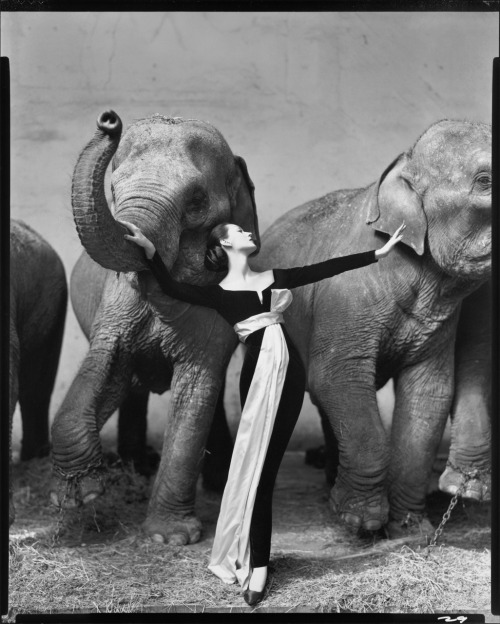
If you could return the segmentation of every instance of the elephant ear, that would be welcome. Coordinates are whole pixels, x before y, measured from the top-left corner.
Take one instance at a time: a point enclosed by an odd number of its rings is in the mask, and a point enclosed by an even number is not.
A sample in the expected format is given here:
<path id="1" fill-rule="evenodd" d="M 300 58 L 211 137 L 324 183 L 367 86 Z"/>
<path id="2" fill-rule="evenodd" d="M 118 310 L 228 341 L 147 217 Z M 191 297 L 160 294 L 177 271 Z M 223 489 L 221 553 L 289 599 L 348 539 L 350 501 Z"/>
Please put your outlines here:
<path id="1" fill-rule="evenodd" d="M 401 242 L 409 246 L 419 255 L 423 255 L 427 228 L 427 220 L 423 208 L 422 200 L 411 184 L 404 171 L 409 157 L 405 154 L 401 154 L 386 169 L 376 184 L 371 187 L 368 193 L 367 200 L 368 205 L 367 222 L 376 230 L 392 235 L 404 221 L 406 228 Z"/>
<path id="2" fill-rule="evenodd" d="M 251 256 L 259 252 L 261 244 L 256 206 L 254 193 L 255 187 L 249 175 L 245 160 L 239 156 L 234 156 L 237 180 L 231 208 L 231 221 L 246 230 L 252 232 L 258 249 Z"/>

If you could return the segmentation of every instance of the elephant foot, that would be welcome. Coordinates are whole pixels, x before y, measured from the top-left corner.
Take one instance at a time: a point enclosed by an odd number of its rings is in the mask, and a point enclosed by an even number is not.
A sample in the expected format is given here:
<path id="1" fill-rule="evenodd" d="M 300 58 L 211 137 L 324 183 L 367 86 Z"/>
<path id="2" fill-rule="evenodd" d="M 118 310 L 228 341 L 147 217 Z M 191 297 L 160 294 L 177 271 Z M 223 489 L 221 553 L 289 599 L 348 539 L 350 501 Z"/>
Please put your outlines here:
<path id="1" fill-rule="evenodd" d="M 374 493 L 369 496 L 362 496 L 343 486 L 337 484 L 331 489 L 330 496 L 330 504 L 333 510 L 348 527 L 355 529 L 363 529 L 369 531 L 375 531 L 383 527 L 387 523 L 389 512 L 389 506 L 385 492 Z"/>
<path id="2" fill-rule="evenodd" d="M 89 503 L 104 493 L 105 489 L 105 470 L 97 468 L 84 473 L 66 478 L 60 474 L 54 475 L 51 485 L 50 496 L 50 500 L 57 508 L 70 509 Z"/>
<path id="3" fill-rule="evenodd" d="M 434 528 L 426 516 L 422 514 L 418 514 L 409 512 L 405 517 L 396 519 L 396 518 L 391 517 L 385 528 L 388 536 L 391 539 L 395 539 L 407 537 L 420 537 L 424 540 L 429 541 L 432 537 L 434 533 Z"/>
<path id="4" fill-rule="evenodd" d="M 198 542 L 201 536 L 202 529 L 202 525 L 199 519 L 195 515 L 191 515 L 182 518 L 170 516 L 162 519 L 154 517 L 146 519 L 142 526 L 145 533 L 154 541 L 161 543 L 166 543 L 170 545 L 181 546 Z"/>
<path id="5" fill-rule="evenodd" d="M 440 490 L 453 496 L 457 493 L 460 487 L 463 486 L 460 496 L 463 498 L 473 499 L 479 502 L 486 502 L 491 500 L 491 473 L 485 470 L 463 469 L 448 464 L 445 470 L 439 478 L 439 488 Z"/>

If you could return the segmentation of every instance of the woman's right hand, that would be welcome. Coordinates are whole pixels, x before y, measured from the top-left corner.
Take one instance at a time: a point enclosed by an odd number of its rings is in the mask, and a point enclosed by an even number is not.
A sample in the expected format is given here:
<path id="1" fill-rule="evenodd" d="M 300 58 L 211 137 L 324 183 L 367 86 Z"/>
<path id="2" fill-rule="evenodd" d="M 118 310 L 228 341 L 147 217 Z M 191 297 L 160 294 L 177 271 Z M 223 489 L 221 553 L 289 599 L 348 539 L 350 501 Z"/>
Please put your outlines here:
<path id="1" fill-rule="evenodd" d="M 141 232 L 140 228 L 129 222 L 121 220 L 116 220 L 125 226 L 133 234 L 125 234 L 124 238 L 144 248 L 147 258 L 150 259 L 154 256 L 156 250 L 152 242 Z"/>

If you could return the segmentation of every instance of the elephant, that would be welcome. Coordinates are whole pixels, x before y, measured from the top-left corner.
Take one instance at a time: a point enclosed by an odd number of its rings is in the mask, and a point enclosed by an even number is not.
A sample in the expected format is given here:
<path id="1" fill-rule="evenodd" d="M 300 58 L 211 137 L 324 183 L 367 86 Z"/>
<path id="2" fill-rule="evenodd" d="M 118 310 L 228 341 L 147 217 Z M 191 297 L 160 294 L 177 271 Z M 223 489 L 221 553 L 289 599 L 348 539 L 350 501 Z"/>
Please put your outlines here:
<path id="1" fill-rule="evenodd" d="M 448 468 L 441 478 L 441 488 L 455 494 L 465 472 L 470 477 L 463 494 L 480 500 L 489 498 L 489 375 L 488 318 L 491 265 L 491 126 L 467 121 L 443 120 L 430 126 L 409 150 L 398 156 L 383 172 L 378 181 L 365 188 L 335 191 L 282 214 L 263 235 L 260 254 L 253 262 L 252 269 L 297 266 L 380 247 L 402 222 L 406 223 L 405 237 L 391 256 L 362 269 L 295 290 L 293 303 L 284 314 L 288 330 L 298 348 L 307 371 L 307 389 L 320 414 L 326 443 L 327 467 L 332 484 L 329 502 L 344 523 L 352 529 L 374 531 L 384 528 L 392 536 L 431 529 L 425 514 L 425 497 L 433 463 L 448 415 L 452 414 L 452 443 Z M 390 439 L 384 430 L 377 407 L 376 391 L 393 378 L 395 389 L 395 406 Z"/>
<path id="2" fill-rule="evenodd" d="M 215 283 L 221 276 L 207 270 L 203 262 L 208 235 L 215 225 L 229 220 L 252 232 L 260 249 L 260 239 L 253 184 L 243 158 L 233 154 L 222 134 L 207 122 L 192 119 L 172 118 L 158 114 L 133 122 L 122 136 L 122 121 L 114 111 L 106 111 L 98 117 L 96 133 L 82 151 L 75 166 L 72 185 L 72 204 L 75 223 L 84 251 L 71 275 L 72 303 L 89 338 L 89 350 L 54 419 L 51 431 L 53 468 L 50 499 L 57 506 L 72 507 L 91 501 L 104 492 L 105 478 L 99 430 L 117 407 L 123 414 L 123 421 L 138 424 L 123 446 L 136 436 L 144 442 L 145 413 L 149 392 L 162 393 L 171 388 L 171 398 L 159 468 L 153 485 L 143 530 L 155 540 L 181 545 L 198 541 L 202 528 L 194 509 L 196 485 L 206 450 L 207 438 L 227 365 L 238 341 L 232 329 L 215 311 L 177 301 L 164 294 L 149 270 L 142 252 L 123 237 L 127 230 L 119 219 L 136 224 L 152 241 L 176 280 L 199 284 Z M 226 423 L 218 443 L 230 457 L 232 441 Z M 104 189 L 105 172 L 112 159 L 110 211 Z"/>
<path id="3" fill-rule="evenodd" d="M 49 408 L 59 362 L 65 323 L 67 302 L 67 286 L 65 270 L 62 261 L 56 252 L 43 237 L 22 221 L 12 219 L 10 223 L 10 320 L 9 325 L 10 339 L 9 362 L 9 461 L 12 462 L 12 422 L 15 409 L 19 400 L 22 422 L 22 438 L 20 460 L 26 460 L 49 455 Z M 9 482 L 9 525 L 15 521 L 15 511 L 12 499 L 12 488 Z"/>

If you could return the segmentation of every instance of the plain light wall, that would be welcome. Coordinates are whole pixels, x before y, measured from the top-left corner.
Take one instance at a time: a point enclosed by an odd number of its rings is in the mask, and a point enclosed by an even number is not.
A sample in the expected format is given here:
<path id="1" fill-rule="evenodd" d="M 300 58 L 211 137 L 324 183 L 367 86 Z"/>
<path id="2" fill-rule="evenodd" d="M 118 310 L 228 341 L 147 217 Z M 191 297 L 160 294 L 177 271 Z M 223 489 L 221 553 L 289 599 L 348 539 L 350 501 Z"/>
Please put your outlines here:
<path id="1" fill-rule="evenodd" d="M 12 163 L 11 216 L 22 219 L 42 234 L 60 254 L 69 275 L 82 249 L 73 222 L 70 203 L 71 174 L 79 152 L 94 133 L 98 113 L 111 106 L 126 124 L 154 113 L 204 119 L 214 124 L 226 137 L 234 153 L 244 156 L 254 183 L 262 232 L 286 210 L 336 189 L 366 186 L 432 123 L 445 117 L 491 122 L 492 59 L 498 55 L 498 17 L 496 13 L 413 12 L 409 13 L 181 13 L 41 13 L 4 12 L 2 16 L 2 55 L 10 57 L 12 106 L 11 117 Z M 69 306 L 61 361 L 51 407 L 53 418 L 87 351 L 87 343 Z M 307 399 L 289 448 L 305 448 L 321 443 L 321 431 L 316 411 Z M 150 441 L 160 444 L 169 399 L 168 393 L 150 401 Z M 242 354 L 236 355 L 230 371 L 230 385 L 226 399 L 234 430 L 237 408 L 236 379 Z M 392 399 L 390 388 L 378 393 L 384 419 L 390 418 Z M 115 438 L 115 418 L 102 432 L 110 439 Z M 15 445 L 19 439 L 19 418 L 16 414 Z"/>

